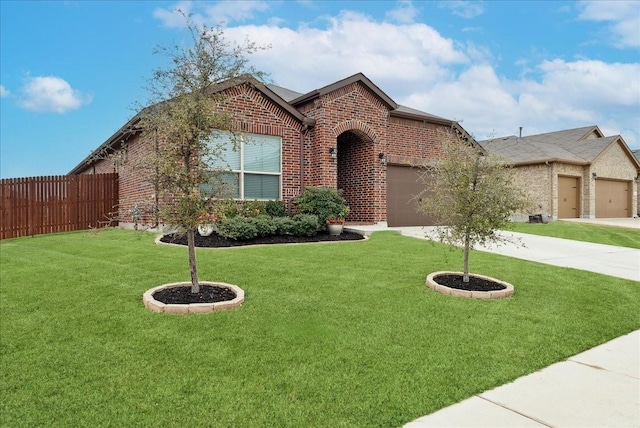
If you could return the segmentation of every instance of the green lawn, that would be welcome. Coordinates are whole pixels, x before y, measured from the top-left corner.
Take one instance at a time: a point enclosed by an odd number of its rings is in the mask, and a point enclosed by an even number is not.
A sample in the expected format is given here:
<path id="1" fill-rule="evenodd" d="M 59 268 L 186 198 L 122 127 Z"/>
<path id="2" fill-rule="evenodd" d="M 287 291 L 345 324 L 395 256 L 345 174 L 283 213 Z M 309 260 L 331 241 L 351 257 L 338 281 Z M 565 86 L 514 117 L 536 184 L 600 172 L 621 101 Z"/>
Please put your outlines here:
<path id="1" fill-rule="evenodd" d="M 547 236 L 611 245 L 640 249 L 640 229 L 636 229 L 602 225 L 561 221 L 556 221 L 545 224 L 534 224 L 515 222 L 508 229 L 516 232 L 527 233 L 537 235 Z"/>
<path id="2" fill-rule="evenodd" d="M 375 233 L 368 242 L 198 250 L 201 278 L 237 284 L 247 292 L 244 306 L 228 312 L 183 316 L 151 313 L 141 305 L 143 291 L 163 283 L 188 279 L 186 249 L 154 245 L 152 236 L 143 232 L 109 230 L 96 235 L 85 232 L 0 241 L 0 308 L 1 312 L 0 411 L 3 426 L 155 426 L 394 427 L 529 373 L 640 327 L 640 288 L 636 282 L 513 259 L 482 252 L 472 253 L 471 270 L 509 281 L 517 287 L 514 298 L 497 301 L 470 300 L 437 294 L 424 287 L 424 278 L 430 271 L 461 268 L 461 250 L 388 232 Z"/>

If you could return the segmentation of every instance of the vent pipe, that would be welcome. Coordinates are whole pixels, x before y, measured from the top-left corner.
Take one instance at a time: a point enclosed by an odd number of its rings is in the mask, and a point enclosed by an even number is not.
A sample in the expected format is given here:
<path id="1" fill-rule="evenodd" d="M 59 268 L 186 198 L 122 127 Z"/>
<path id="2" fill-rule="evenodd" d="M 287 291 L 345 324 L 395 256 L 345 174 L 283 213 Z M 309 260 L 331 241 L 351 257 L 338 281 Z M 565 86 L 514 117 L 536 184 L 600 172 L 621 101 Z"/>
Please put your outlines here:
<path id="1" fill-rule="evenodd" d="M 523 137 L 522 136 L 522 131 L 523 127 L 521 125 L 519 128 L 519 138 Z"/>

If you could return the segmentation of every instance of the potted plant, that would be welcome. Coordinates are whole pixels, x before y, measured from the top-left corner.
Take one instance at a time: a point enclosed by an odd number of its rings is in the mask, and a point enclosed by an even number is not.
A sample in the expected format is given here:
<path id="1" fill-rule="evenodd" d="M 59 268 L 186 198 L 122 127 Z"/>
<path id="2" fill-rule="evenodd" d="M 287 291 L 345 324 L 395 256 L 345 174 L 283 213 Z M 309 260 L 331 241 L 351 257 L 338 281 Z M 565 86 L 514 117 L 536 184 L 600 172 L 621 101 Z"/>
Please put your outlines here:
<path id="1" fill-rule="evenodd" d="M 346 218 L 350 211 L 348 206 L 340 191 L 334 188 L 326 187 L 306 187 L 301 195 L 296 198 L 295 202 L 301 214 L 309 214 L 317 216 L 322 229 L 329 229 L 332 224 L 336 226 L 335 229 L 340 229 L 330 234 L 340 234 Z"/>
<path id="2" fill-rule="evenodd" d="M 201 236 L 209 236 L 215 231 L 214 224 L 217 219 L 215 214 L 211 213 L 204 213 L 197 218 L 199 223 L 197 228 L 198 232 Z"/>
<path id="3" fill-rule="evenodd" d="M 331 217 L 326 220 L 326 222 L 328 229 L 330 235 L 339 235 L 342 233 L 345 220 L 343 219 L 345 218 L 337 217 Z"/>

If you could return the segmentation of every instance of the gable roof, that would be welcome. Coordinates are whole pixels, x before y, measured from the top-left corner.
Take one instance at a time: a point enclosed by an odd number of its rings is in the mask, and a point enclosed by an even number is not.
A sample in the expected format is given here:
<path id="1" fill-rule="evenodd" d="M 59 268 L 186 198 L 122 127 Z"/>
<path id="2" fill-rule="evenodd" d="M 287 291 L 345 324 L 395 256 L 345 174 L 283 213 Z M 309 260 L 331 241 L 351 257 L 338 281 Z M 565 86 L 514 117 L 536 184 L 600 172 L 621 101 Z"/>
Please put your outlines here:
<path id="1" fill-rule="evenodd" d="M 335 91 L 351 84 L 358 82 L 362 84 L 366 87 L 385 104 L 392 110 L 397 109 L 397 104 L 362 73 L 358 73 L 331 84 L 304 94 L 290 101 L 293 106 L 296 106 Z"/>
<path id="2" fill-rule="evenodd" d="M 296 107 L 304 103 L 357 82 L 361 83 L 388 107 L 390 116 L 423 121 L 449 126 L 455 129 L 466 139 L 476 146 L 480 148 L 474 138 L 461 127 L 458 122 L 440 117 L 398 104 L 387 95 L 362 73 L 358 73 L 331 84 L 304 94 L 273 84 L 264 84 L 250 75 L 242 75 L 214 85 L 211 92 L 218 93 L 241 84 L 249 84 L 285 111 L 302 123 L 313 126 L 315 121 L 301 113 Z M 77 174 L 107 153 L 116 149 L 139 131 L 137 125 L 141 118 L 142 113 L 153 105 L 145 108 L 137 114 L 69 172 L 69 174 Z"/>
<path id="3" fill-rule="evenodd" d="M 68 174 L 78 174 L 93 162 L 111 151 L 115 150 L 119 147 L 131 137 L 140 131 L 137 126 L 141 119 L 142 113 L 153 106 L 150 106 L 143 109 L 139 112 L 122 127 L 71 170 Z M 211 93 L 218 93 L 241 84 L 249 84 L 262 94 L 291 115 L 303 123 L 308 123 L 309 119 L 303 114 L 292 106 L 279 95 L 266 85 L 249 75 L 242 75 L 234 79 L 230 79 L 213 86 Z"/>
<path id="4" fill-rule="evenodd" d="M 478 142 L 491 153 L 501 156 L 518 165 L 543 163 L 548 162 L 561 162 L 582 165 L 589 165 L 610 146 L 619 143 L 630 158 L 635 158 L 620 135 L 605 137 L 597 126 L 589 126 L 522 137 L 510 136 L 482 141 Z M 636 158 L 631 160 L 640 168 L 640 164 Z"/>

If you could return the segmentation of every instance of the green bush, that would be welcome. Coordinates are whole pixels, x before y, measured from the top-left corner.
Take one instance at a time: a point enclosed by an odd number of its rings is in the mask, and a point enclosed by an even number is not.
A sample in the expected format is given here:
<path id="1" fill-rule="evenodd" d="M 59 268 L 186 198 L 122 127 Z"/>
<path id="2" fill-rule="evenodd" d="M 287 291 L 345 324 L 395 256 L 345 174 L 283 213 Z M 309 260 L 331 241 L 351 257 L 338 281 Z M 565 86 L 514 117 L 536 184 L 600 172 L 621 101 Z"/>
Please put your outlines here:
<path id="1" fill-rule="evenodd" d="M 235 200 L 231 199 L 225 199 L 215 203 L 214 206 L 213 211 L 218 219 L 218 221 L 223 222 L 229 219 L 234 218 L 239 215 L 238 205 Z"/>
<path id="2" fill-rule="evenodd" d="M 237 216 L 217 223 L 218 233 L 225 238 L 235 240 L 247 240 L 255 238 L 258 234 L 258 229 L 256 225 L 251 219 Z"/>
<path id="3" fill-rule="evenodd" d="M 235 240 L 245 240 L 276 235 L 313 236 L 317 233 L 319 226 L 318 216 L 306 214 L 302 214 L 291 217 L 271 217 L 266 215 L 262 215 L 257 217 L 245 217 L 237 216 L 217 223 L 218 233 L 225 238 Z"/>
<path id="4" fill-rule="evenodd" d="M 292 234 L 295 236 L 314 236 L 320 228 L 320 224 L 317 216 L 309 214 L 299 214 L 292 218 L 294 224 L 293 225 Z"/>
<path id="5" fill-rule="evenodd" d="M 295 226 L 295 222 L 293 218 L 289 217 L 280 216 L 278 217 L 273 217 L 272 220 L 273 223 L 276 228 L 276 234 L 285 236 L 286 235 L 293 235 L 294 228 Z"/>
<path id="6" fill-rule="evenodd" d="M 266 214 L 266 206 L 265 202 L 257 201 L 258 200 L 250 201 L 247 200 L 242 202 L 240 209 L 240 215 L 247 217 L 256 217 Z"/>
<path id="7" fill-rule="evenodd" d="M 266 215 L 262 215 L 257 217 L 245 217 L 237 216 L 218 223 L 218 233 L 225 238 L 236 240 L 248 240 L 250 239 L 271 236 L 277 233 L 277 227 L 272 218 Z"/>
<path id="8" fill-rule="evenodd" d="M 265 215 L 260 215 L 260 216 L 246 219 L 255 225 L 257 232 L 257 237 L 263 237 L 275 235 L 277 230 L 276 224 L 273 221 L 272 217 Z"/>
<path id="9" fill-rule="evenodd" d="M 266 203 L 265 208 L 266 214 L 275 217 L 287 217 L 287 212 L 286 207 L 284 202 L 279 200 L 271 200 Z"/>
<path id="10" fill-rule="evenodd" d="M 339 191 L 333 188 L 325 187 L 307 187 L 300 196 L 294 200 L 297 205 L 301 214 L 311 214 L 317 216 L 321 228 L 326 228 L 326 219 L 333 218 L 339 218 L 343 219 L 349 214 L 349 208 Z"/>

